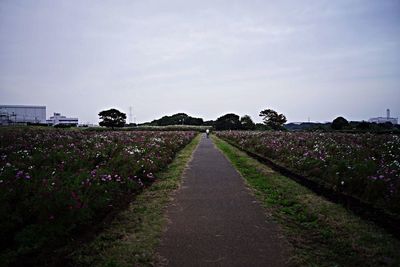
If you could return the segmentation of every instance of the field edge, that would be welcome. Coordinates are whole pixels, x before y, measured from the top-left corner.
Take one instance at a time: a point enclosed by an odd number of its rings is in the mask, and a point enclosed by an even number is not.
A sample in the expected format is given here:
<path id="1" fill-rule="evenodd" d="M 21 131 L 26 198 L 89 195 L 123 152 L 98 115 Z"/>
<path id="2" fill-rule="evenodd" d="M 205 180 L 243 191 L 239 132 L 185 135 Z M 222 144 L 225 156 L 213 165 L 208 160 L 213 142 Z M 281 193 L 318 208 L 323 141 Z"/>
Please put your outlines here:
<path id="1" fill-rule="evenodd" d="M 246 183 L 261 202 L 269 216 L 280 225 L 284 235 L 292 246 L 294 254 L 289 263 L 298 266 L 356 266 L 360 265 L 367 266 L 397 266 L 400 262 L 400 257 L 397 252 L 400 248 L 400 242 L 380 228 L 369 222 L 362 220 L 339 205 L 330 202 L 316 195 L 309 190 L 288 178 L 273 171 L 265 165 L 250 157 L 239 149 L 234 147 L 213 134 L 212 138 L 216 146 L 228 159 L 244 178 Z"/>
<path id="2" fill-rule="evenodd" d="M 157 180 L 134 200 L 127 209 L 118 214 L 109 226 L 92 241 L 73 252 L 69 257 L 70 266 L 153 266 L 156 260 L 155 250 L 160 240 L 163 228 L 166 222 L 164 215 L 165 206 L 170 202 L 172 192 L 179 188 L 182 176 L 185 169 L 199 143 L 202 135 L 198 134 L 188 145 L 178 152 L 172 163 L 163 171 L 156 174 Z"/>

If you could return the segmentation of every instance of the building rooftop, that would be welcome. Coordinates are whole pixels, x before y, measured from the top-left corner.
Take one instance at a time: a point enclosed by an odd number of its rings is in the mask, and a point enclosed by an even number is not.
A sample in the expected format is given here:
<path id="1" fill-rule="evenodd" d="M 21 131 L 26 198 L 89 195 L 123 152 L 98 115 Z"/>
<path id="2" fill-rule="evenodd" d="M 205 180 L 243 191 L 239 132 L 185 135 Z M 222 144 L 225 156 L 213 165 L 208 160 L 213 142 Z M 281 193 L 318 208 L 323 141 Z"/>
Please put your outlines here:
<path id="1" fill-rule="evenodd" d="M 32 105 L 0 105 L 0 108 L 46 108 L 46 106 Z"/>

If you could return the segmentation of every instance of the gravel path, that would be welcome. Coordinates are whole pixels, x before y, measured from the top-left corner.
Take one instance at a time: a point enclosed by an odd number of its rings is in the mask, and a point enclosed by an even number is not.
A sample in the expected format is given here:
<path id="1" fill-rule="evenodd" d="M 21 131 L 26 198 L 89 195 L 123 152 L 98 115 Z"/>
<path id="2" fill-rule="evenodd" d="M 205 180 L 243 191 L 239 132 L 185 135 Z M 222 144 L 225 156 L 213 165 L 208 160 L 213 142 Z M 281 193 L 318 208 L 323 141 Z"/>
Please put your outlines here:
<path id="1" fill-rule="evenodd" d="M 284 266 L 287 259 L 287 248 L 284 243 L 279 237 L 279 231 L 277 225 L 268 219 L 264 211 L 244 183 L 243 179 L 221 152 L 216 148 L 210 139 L 203 138 L 195 152 L 184 175 L 182 187 L 178 190 L 172 203 L 167 210 L 167 216 L 169 223 L 163 235 L 158 251 L 162 265 L 175 266 Z"/>

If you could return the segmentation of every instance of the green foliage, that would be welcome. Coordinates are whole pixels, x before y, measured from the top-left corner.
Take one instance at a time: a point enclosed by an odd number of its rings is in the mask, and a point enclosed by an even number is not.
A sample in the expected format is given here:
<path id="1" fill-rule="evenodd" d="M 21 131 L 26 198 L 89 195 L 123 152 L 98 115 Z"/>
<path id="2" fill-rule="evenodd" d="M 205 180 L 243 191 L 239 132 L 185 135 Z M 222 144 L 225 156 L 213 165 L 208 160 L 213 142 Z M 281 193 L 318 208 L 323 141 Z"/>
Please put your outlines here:
<path id="1" fill-rule="evenodd" d="M 390 122 L 386 122 L 382 124 L 381 124 L 384 129 L 393 129 L 394 127 L 394 125 Z"/>
<path id="2" fill-rule="evenodd" d="M 126 121 L 126 114 L 119 111 L 120 110 L 114 109 L 110 109 L 108 110 L 104 110 L 99 113 L 100 119 L 101 120 L 99 124 L 100 126 L 111 127 L 111 128 L 118 127 L 122 127 L 125 125 Z"/>
<path id="3" fill-rule="evenodd" d="M 241 123 L 238 115 L 231 113 L 230 113 L 220 117 L 216 120 L 215 125 L 216 130 L 237 130 L 241 128 Z"/>
<path id="4" fill-rule="evenodd" d="M 215 126 L 215 121 L 211 120 L 207 120 L 209 121 L 204 121 L 203 125 L 206 126 L 216 127 Z"/>
<path id="5" fill-rule="evenodd" d="M 337 117 L 337 118 L 333 120 L 332 125 L 331 124 L 332 129 L 337 130 L 342 130 L 348 126 L 349 126 L 349 123 L 345 118 L 341 117 Z"/>
<path id="6" fill-rule="evenodd" d="M 249 115 L 243 115 L 245 116 L 241 117 L 240 121 L 241 125 L 241 129 L 244 130 L 254 130 L 256 127 L 255 123 L 254 123 Z"/>
<path id="7" fill-rule="evenodd" d="M 275 111 L 271 109 L 266 109 L 262 111 L 261 111 L 259 115 L 259 116 L 263 118 L 263 120 L 264 124 L 270 127 L 275 130 L 282 130 L 283 128 L 284 122 L 285 124 L 287 120 L 284 114 L 279 114 Z"/>
<path id="8" fill-rule="evenodd" d="M 363 131 L 364 130 L 368 130 L 370 127 L 370 123 L 366 122 L 367 121 L 363 121 L 356 124 L 356 129 L 359 130 Z"/>
<path id="9" fill-rule="evenodd" d="M 150 124 L 150 125 L 157 126 L 180 125 L 195 125 L 200 126 L 198 125 L 203 125 L 203 119 L 199 118 L 195 118 L 187 115 L 188 114 L 183 113 L 179 113 L 169 116 L 164 116 L 160 119 L 156 120 L 153 120 Z"/>

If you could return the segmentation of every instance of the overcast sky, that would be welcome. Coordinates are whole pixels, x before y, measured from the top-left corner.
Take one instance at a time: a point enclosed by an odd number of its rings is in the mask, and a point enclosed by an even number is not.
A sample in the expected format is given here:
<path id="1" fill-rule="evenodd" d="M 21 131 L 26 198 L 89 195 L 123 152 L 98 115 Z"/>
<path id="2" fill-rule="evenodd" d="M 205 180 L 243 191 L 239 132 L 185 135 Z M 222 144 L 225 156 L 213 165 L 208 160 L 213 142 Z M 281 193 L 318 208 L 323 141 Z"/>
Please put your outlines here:
<path id="1" fill-rule="evenodd" d="M 167 114 L 182 112 L 206 119 L 214 119 L 226 113 L 248 114 L 256 121 L 260 121 L 258 114 L 262 109 L 271 108 L 285 114 L 289 121 L 330 121 L 340 115 L 352 120 L 366 120 L 374 116 L 385 115 L 386 108 L 390 108 L 394 117 L 400 116 L 400 0 L 271 1 L 165 0 L 156 1 L 112 0 L 108 1 L 0 0 L 0 104 L 25 104 L 46 105 L 48 118 L 53 112 L 80 118 L 80 122 L 98 123 L 98 111 L 114 107 L 129 114 L 129 106 L 133 106 L 134 116 L 137 122 L 149 121 Z"/>

